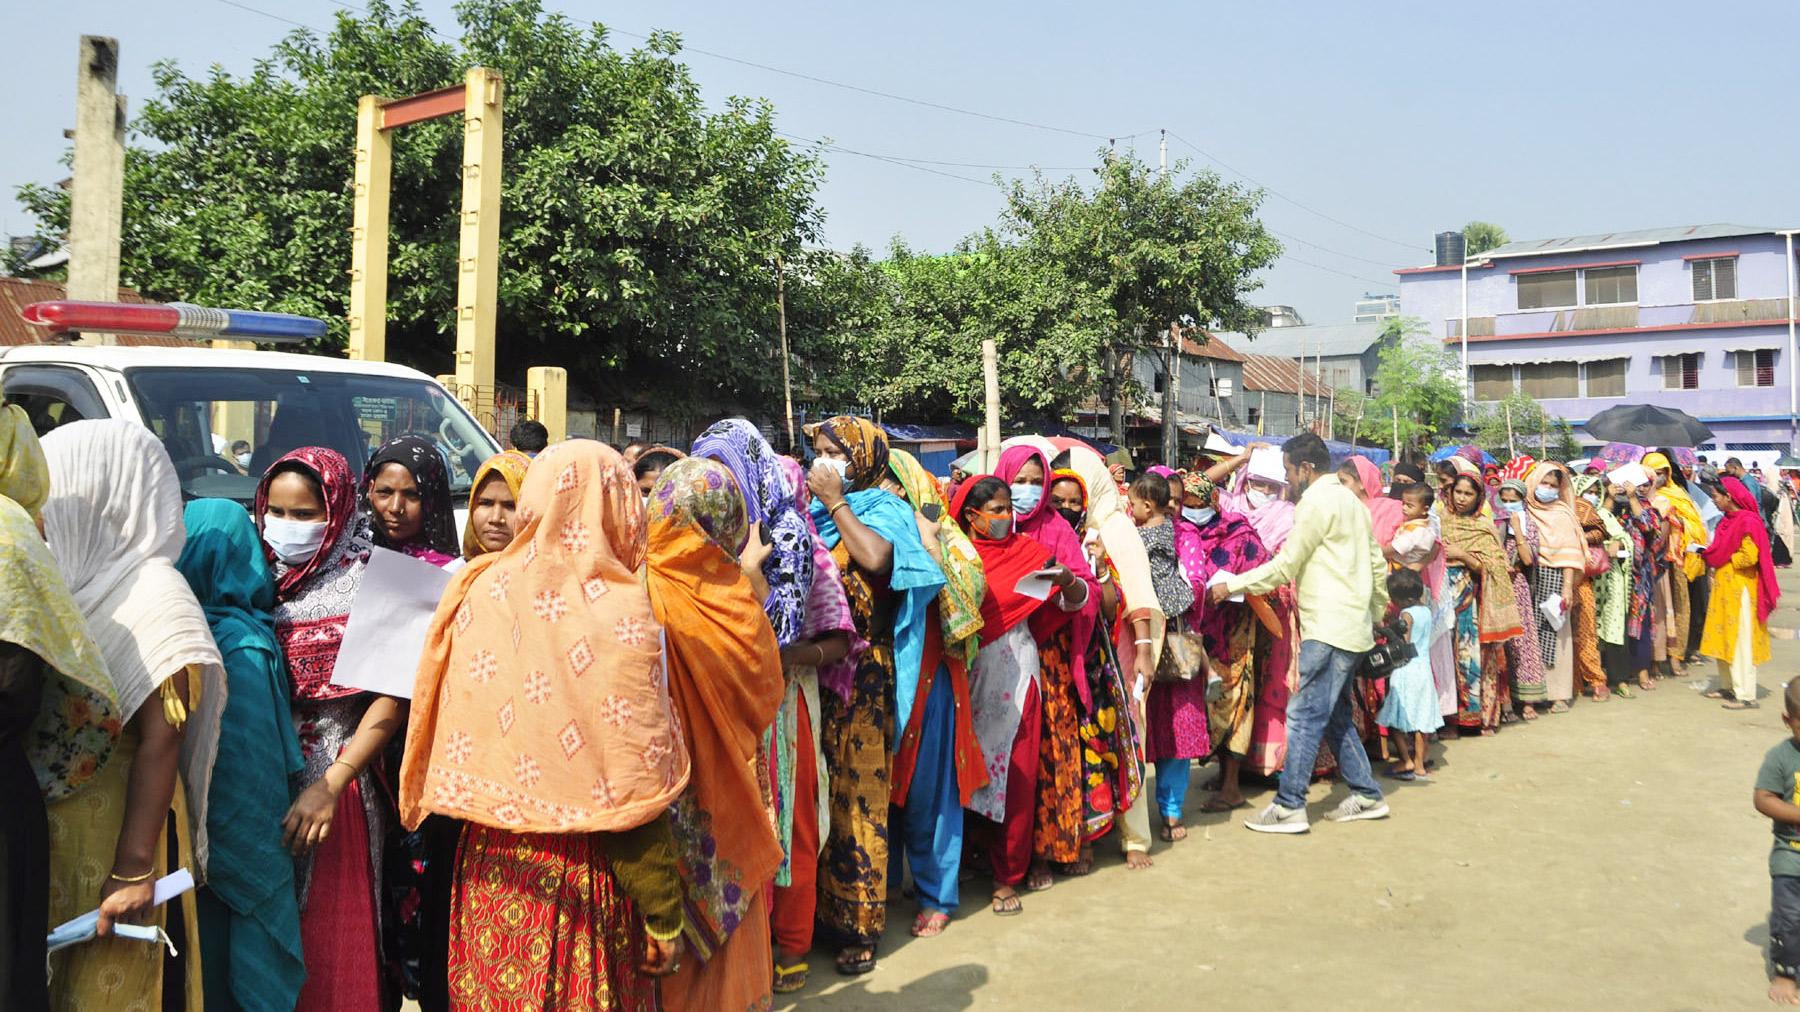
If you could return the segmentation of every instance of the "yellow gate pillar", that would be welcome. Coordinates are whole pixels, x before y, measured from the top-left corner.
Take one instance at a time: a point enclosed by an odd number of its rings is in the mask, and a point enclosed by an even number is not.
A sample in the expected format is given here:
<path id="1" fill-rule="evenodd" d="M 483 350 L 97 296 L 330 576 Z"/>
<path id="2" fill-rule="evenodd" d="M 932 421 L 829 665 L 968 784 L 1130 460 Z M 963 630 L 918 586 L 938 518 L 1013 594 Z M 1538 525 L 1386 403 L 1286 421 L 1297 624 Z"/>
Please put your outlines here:
<path id="1" fill-rule="evenodd" d="M 385 307 L 388 275 L 389 198 L 391 187 L 392 138 L 384 127 L 382 101 L 375 96 L 364 96 L 359 100 L 353 187 L 352 258 L 348 317 L 349 359 L 385 362 Z"/>
<path id="2" fill-rule="evenodd" d="M 459 387 L 473 391 L 472 411 L 480 418 L 494 417 L 495 340 L 501 188 L 503 82 L 498 72 L 487 68 L 471 68 L 466 76 L 465 135 L 460 241 L 455 370 Z"/>
<path id="3" fill-rule="evenodd" d="M 528 403 L 535 411 L 535 418 L 547 428 L 550 442 L 560 442 L 567 438 L 567 401 L 566 396 L 567 374 L 562 367 L 531 367 L 527 373 Z"/>

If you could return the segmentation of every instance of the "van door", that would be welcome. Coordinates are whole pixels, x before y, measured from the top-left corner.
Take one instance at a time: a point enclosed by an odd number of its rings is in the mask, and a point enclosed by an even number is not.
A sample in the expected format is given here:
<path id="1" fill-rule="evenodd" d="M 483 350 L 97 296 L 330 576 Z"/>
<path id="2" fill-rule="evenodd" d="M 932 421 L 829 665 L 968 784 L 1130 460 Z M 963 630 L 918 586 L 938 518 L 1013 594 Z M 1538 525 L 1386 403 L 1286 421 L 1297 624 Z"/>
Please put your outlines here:
<path id="1" fill-rule="evenodd" d="M 111 417 L 92 379 L 81 370 L 72 366 L 31 363 L 15 365 L 5 371 L 0 387 L 7 402 L 20 405 L 30 416 L 34 428 L 40 437 L 59 426 L 74 421 Z"/>

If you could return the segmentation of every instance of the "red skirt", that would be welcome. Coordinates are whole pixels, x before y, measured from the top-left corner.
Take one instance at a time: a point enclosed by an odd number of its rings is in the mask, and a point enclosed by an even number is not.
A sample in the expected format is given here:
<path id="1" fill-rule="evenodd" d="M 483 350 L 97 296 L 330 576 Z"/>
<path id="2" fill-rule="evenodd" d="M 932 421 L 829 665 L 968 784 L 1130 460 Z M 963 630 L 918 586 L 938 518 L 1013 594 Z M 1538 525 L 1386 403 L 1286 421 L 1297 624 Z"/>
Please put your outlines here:
<path id="1" fill-rule="evenodd" d="M 655 981 L 637 971 L 644 954 L 644 928 L 632 902 L 622 893 L 594 834 L 517 834 L 469 823 L 458 851 L 449 954 L 449 984 L 452 1007 L 491 1010 L 653 1010 L 657 1005 Z"/>

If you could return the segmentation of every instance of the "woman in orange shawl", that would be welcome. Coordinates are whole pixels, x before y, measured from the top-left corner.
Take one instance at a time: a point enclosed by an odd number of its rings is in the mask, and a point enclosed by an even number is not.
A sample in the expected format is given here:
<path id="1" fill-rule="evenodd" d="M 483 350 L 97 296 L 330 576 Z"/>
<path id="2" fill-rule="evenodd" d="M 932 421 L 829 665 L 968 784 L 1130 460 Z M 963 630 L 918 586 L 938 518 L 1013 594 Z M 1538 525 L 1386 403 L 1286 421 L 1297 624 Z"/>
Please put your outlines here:
<path id="1" fill-rule="evenodd" d="M 647 583 L 652 606 L 665 631 L 670 690 L 693 763 L 690 782 L 671 810 L 687 915 L 685 939 L 696 958 L 663 983 L 666 1008 L 739 1011 L 770 1007 L 772 954 L 766 894 L 783 857 L 775 829 L 766 757 L 759 755 L 759 746 L 783 699 L 785 688 L 776 637 L 762 605 L 768 590 L 761 568 L 771 549 L 760 535 L 751 540 L 744 499 L 728 469 L 717 461 L 690 457 L 674 461 L 663 472 L 650 492 Z"/>
<path id="2" fill-rule="evenodd" d="M 401 817 L 410 828 L 435 812 L 467 823 L 456 863 L 448 964 L 451 1003 L 498 1009 L 653 1009 L 658 1004 L 654 976 L 674 968 L 683 926 L 681 891 L 667 809 L 689 782 L 689 757 L 671 705 L 651 600 L 634 572 L 643 563 L 643 501 L 617 452 L 593 440 L 556 443 L 533 461 L 520 495 L 522 530 L 506 550 L 480 555 L 453 579 L 436 612 L 416 678 L 400 786 Z"/>

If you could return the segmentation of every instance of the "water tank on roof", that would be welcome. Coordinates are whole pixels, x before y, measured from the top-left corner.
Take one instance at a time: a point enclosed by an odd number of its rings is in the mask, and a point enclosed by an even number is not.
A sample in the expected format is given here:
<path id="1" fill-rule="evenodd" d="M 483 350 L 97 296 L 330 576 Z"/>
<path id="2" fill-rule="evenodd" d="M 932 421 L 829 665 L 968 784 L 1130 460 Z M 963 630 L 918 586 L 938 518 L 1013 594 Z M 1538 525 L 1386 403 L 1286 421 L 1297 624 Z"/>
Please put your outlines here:
<path id="1" fill-rule="evenodd" d="M 1435 240 L 1436 266 L 1460 266 L 1465 258 L 1466 243 L 1464 234 L 1459 231 L 1445 231 L 1437 234 Z"/>

